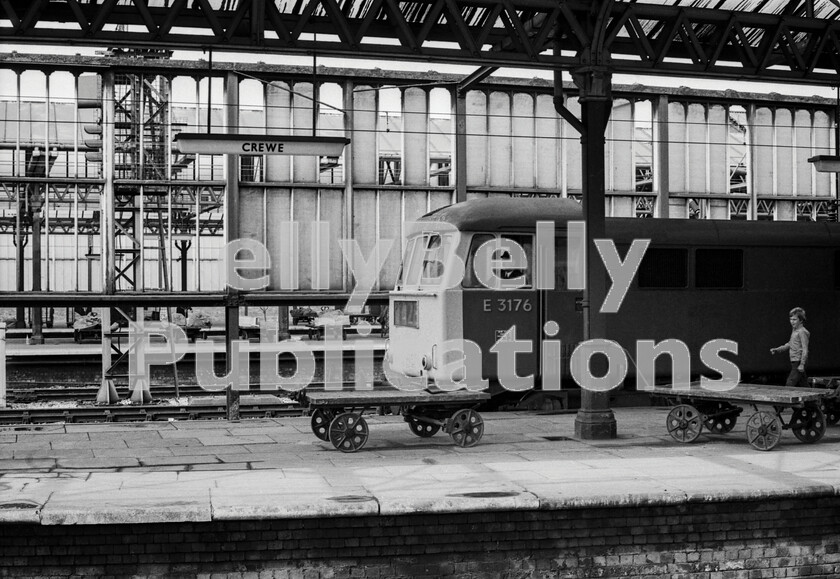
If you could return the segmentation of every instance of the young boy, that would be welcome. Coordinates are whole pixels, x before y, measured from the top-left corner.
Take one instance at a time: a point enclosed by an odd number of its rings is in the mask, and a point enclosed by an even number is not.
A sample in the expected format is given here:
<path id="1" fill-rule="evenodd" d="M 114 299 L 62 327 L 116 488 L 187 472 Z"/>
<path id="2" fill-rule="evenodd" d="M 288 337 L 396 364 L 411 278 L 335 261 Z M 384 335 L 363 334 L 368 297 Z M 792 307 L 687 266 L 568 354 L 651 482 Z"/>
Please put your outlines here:
<path id="1" fill-rule="evenodd" d="M 771 348 L 771 355 L 780 352 L 789 351 L 789 355 L 791 363 L 791 371 L 787 379 L 786 386 L 794 386 L 807 387 L 807 377 L 805 371 L 805 366 L 809 352 L 809 341 L 810 333 L 803 325 L 806 319 L 805 311 L 801 307 L 796 307 L 790 311 L 789 316 L 790 323 L 792 327 L 792 332 L 788 343 L 776 348 Z"/>

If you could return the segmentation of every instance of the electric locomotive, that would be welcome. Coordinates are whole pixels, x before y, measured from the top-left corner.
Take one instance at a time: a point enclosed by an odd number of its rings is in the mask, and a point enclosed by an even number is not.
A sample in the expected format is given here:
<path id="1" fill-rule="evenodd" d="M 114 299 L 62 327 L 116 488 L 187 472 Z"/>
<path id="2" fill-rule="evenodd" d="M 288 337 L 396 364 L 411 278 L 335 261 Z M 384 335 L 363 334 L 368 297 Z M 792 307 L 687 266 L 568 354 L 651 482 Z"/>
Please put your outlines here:
<path id="1" fill-rule="evenodd" d="M 794 305 L 806 309 L 812 341 L 808 373 L 837 373 L 840 348 L 840 224 L 788 222 L 607 218 L 606 233 L 623 259 L 634 240 L 651 240 L 618 311 L 605 314 L 606 338 L 620 344 L 630 359 L 628 377 L 633 383 L 637 341 L 679 340 L 689 348 L 691 378 L 720 376 L 701 361 L 700 350 L 711 340 L 729 340 L 738 346 L 720 357 L 738 366 L 742 379 L 784 375 L 789 371 L 786 359 L 771 356 L 769 349 L 788 340 L 787 313 Z M 443 345 L 463 339 L 479 346 L 482 377 L 492 385 L 499 380 L 499 342 L 513 338 L 532 342 L 531 352 L 517 352 L 514 367 L 501 369 L 517 376 L 533 376 L 538 387 L 546 355 L 545 339 L 561 341 L 560 374 L 564 380 L 569 378 L 569 356 L 583 338 L 582 291 L 570 289 L 569 223 L 583 221 L 582 207 L 575 200 L 555 198 L 487 198 L 450 205 L 427 214 L 408 233 L 400 277 L 390 296 L 390 339 L 387 356 L 392 371 L 411 377 L 424 376 L 432 380 L 462 380 L 465 370 L 453 371 L 452 352 Z M 547 276 L 536 269 L 546 261 L 539 256 L 537 222 L 553 223 L 553 290 L 536 281 Z M 668 381 L 674 367 L 669 355 L 654 359 L 657 380 Z M 499 289 L 498 280 L 518 280 L 507 289 Z M 486 284 L 488 262 L 497 285 Z M 455 256 L 457 267 L 447 269 L 447 256 Z"/>

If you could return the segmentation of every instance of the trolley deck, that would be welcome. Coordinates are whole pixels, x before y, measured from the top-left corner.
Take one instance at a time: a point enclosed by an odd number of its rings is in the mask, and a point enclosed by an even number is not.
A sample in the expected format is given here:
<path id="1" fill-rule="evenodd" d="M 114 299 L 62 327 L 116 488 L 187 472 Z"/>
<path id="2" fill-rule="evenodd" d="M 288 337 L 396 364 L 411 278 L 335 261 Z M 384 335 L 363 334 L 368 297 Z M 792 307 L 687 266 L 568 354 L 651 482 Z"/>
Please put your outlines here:
<path id="1" fill-rule="evenodd" d="M 755 449 L 770 450 L 778 444 L 783 430 L 790 429 L 801 442 L 812 443 L 819 441 L 824 435 L 827 422 L 823 408 L 827 401 L 837 396 L 837 389 L 827 388 L 804 388 L 741 383 L 730 390 L 719 392 L 702 389 L 699 382 L 693 382 L 688 389 L 675 389 L 671 387 L 655 387 L 646 391 L 650 394 L 675 400 L 678 404 L 669 412 L 666 423 L 669 434 L 677 441 L 687 443 L 696 440 L 704 426 L 711 432 L 721 434 L 729 433 L 734 427 L 738 417 L 748 405 L 756 411 L 747 420 L 746 428 L 747 440 Z M 787 422 L 783 413 L 789 409 L 793 411 Z M 758 406 L 770 406 L 773 410 L 759 410 Z"/>
<path id="2" fill-rule="evenodd" d="M 331 442 L 335 448 L 343 452 L 356 452 L 366 445 L 369 434 L 367 423 L 362 415 L 364 411 L 379 407 L 397 407 L 414 434 L 424 438 L 430 437 L 443 429 L 459 447 L 472 447 L 480 441 L 484 430 L 483 420 L 475 408 L 478 404 L 489 399 L 490 395 L 483 392 L 469 392 L 465 391 L 447 392 L 355 391 L 326 391 L 306 392 L 304 396 L 311 412 L 311 427 L 315 436 L 321 440 Z"/>

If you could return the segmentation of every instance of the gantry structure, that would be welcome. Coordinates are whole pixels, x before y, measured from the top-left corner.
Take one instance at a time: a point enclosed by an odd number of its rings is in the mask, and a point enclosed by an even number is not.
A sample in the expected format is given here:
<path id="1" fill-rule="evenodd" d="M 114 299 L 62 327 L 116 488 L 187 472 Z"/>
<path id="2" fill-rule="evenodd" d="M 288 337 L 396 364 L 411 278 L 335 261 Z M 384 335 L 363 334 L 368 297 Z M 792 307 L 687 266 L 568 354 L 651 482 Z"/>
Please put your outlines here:
<path id="1" fill-rule="evenodd" d="M 834 86 L 840 81 L 840 5 L 834 0 L 653 0 L 642 2 L 615 0 L 422 0 L 403 2 L 392 0 L 106 0 L 102 2 L 33 0 L 4 0 L 0 5 L 0 43 L 127 47 L 135 50 L 170 49 L 234 51 L 467 64 L 477 68 L 458 83 L 455 152 L 456 183 L 464 183 L 466 137 L 463 94 L 501 66 L 549 70 L 555 73 L 556 111 L 580 133 L 582 147 L 583 203 L 590 238 L 604 236 L 604 134 L 612 107 L 612 74 L 668 76 L 795 83 Z M 587 252 L 588 280 L 584 303 L 584 338 L 604 336 L 604 320 L 590 304 L 600 304 L 606 292 L 606 276 L 594 250 Z M 615 422 L 604 395 L 585 391 L 575 428 L 582 437 L 614 436 Z M 232 309 L 251 300 L 272 300 L 270 295 L 177 296 L 173 293 L 120 296 L 114 287 L 108 287 L 95 301 L 101 305 L 126 300 L 214 300 Z M 235 214 L 239 206 L 237 184 L 229 182 L 225 190 L 227 212 L 225 232 L 229 240 L 238 236 Z M 155 198 L 155 189 L 118 193 L 106 177 L 103 209 L 111 216 L 120 193 L 141 200 Z M 573 80 L 581 111 L 573 112 L 565 106 L 563 77 Z M 10 303 L 37 303 L 58 298 L 37 292 L 3 297 Z M 136 99 L 149 101 L 152 94 L 140 83 L 129 90 Z M 103 141 L 104 164 L 116 159 L 113 142 Z M 122 227 L 130 239 L 133 230 L 127 221 Z M 104 233 L 108 244 L 116 238 L 113 231 Z M 119 81 L 113 78 L 109 90 L 115 91 Z M 116 251 L 103 243 L 102 253 Z"/>

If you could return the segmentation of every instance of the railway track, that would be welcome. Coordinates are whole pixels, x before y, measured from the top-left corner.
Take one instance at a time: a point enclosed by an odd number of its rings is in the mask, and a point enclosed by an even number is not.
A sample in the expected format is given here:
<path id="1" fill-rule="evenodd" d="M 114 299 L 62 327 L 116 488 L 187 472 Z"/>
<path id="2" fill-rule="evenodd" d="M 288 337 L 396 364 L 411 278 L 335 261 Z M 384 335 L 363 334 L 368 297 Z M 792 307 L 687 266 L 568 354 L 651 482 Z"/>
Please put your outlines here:
<path id="1" fill-rule="evenodd" d="M 7 402 L 24 404 L 41 402 L 78 401 L 95 401 L 100 385 L 96 383 L 88 383 L 68 382 L 64 383 L 50 382 L 10 382 L 7 387 Z M 209 392 L 196 384 L 187 383 L 179 385 L 178 396 L 183 397 L 208 397 L 218 393 Z M 176 397 L 174 385 L 152 385 L 150 391 L 153 399 L 171 399 Z M 116 388 L 120 398 L 129 397 L 130 391 L 125 384 L 117 384 Z M 323 382 L 313 382 L 306 388 L 312 390 L 321 390 L 325 387 Z M 391 386 L 383 382 L 374 382 L 374 390 L 385 389 L 391 389 Z M 270 394 L 276 391 L 269 391 L 261 392 L 257 386 L 253 386 L 247 393 L 254 394 Z M 354 382 L 344 382 L 343 389 L 354 389 Z"/>
<path id="2" fill-rule="evenodd" d="M 220 404 L 196 405 L 170 405 L 166 404 L 55 407 L 42 407 L 12 408 L 0 409 L 0 426 L 49 423 L 135 422 L 181 420 L 201 420 L 222 419 L 226 417 L 225 403 Z M 243 400 L 240 404 L 240 415 L 241 419 L 301 416 L 306 412 L 305 408 L 296 403 L 272 402 L 249 403 Z"/>
<path id="3" fill-rule="evenodd" d="M 7 392 L 7 401 L 14 403 L 26 403 L 56 401 L 86 401 L 95 400 L 100 385 L 93 383 L 80 384 L 75 382 L 69 383 L 57 383 L 53 382 L 41 383 L 22 382 L 20 383 L 10 383 Z M 158 399 L 175 398 L 175 386 L 165 385 L 153 385 L 150 390 L 153 398 Z M 212 394 L 196 384 L 182 384 L 179 388 L 179 396 L 206 396 Z M 116 385 L 117 393 L 122 397 L 130 395 L 127 385 Z"/>
<path id="4" fill-rule="evenodd" d="M 222 419 L 226 417 L 225 399 L 217 393 L 208 392 L 195 384 L 180 385 L 179 392 L 181 398 L 190 397 L 189 404 L 171 403 L 175 398 L 174 385 L 160 385 L 151 387 L 152 398 L 159 403 L 139 405 L 128 404 L 106 405 L 93 405 L 100 385 L 91 383 L 20 382 L 9 384 L 6 402 L 22 406 L 0 409 L 0 426 L 47 423 L 132 422 L 180 420 L 201 420 Z M 261 392 L 253 389 L 241 394 L 239 416 L 244 419 L 253 418 L 266 418 L 304 415 L 307 409 L 289 398 L 287 393 L 276 391 Z M 126 385 L 116 386 L 120 399 L 127 399 L 130 393 Z M 323 382 L 309 384 L 307 389 L 324 390 Z M 392 389 L 387 383 L 375 383 L 373 389 Z M 352 389 L 354 384 L 347 381 L 342 388 Z"/>

